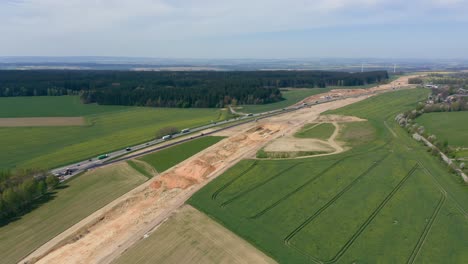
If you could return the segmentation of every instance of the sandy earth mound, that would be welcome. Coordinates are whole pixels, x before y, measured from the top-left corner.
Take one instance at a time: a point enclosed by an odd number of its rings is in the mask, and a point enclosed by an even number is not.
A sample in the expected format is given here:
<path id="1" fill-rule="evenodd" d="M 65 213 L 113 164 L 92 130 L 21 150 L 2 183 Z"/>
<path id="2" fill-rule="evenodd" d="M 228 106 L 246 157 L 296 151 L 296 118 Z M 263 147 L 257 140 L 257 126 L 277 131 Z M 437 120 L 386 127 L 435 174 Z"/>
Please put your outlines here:
<path id="1" fill-rule="evenodd" d="M 322 112 L 339 108 L 366 99 L 368 95 L 344 99 L 321 104 L 280 115 L 246 125 L 247 129 L 239 132 L 234 132 L 230 137 L 219 142 L 160 175 L 127 193 L 59 235 L 35 251 L 21 262 L 58 263 L 109 263 L 120 255 L 124 251 L 165 220 L 190 197 L 212 179 L 221 174 L 243 158 L 254 157 L 257 151 L 267 143 L 279 137 L 292 135 L 305 124 L 313 122 Z M 331 154 L 344 150 L 341 146 L 334 141 L 339 129 L 336 130 L 327 142 L 336 150 Z"/>
<path id="2" fill-rule="evenodd" d="M 340 123 L 353 122 L 360 122 L 367 121 L 367 120 L 352 116 L 332 115 L 320 115 L 315 121 L 315 122 L 320 123 L 331 123 L 336 122 Z"/>

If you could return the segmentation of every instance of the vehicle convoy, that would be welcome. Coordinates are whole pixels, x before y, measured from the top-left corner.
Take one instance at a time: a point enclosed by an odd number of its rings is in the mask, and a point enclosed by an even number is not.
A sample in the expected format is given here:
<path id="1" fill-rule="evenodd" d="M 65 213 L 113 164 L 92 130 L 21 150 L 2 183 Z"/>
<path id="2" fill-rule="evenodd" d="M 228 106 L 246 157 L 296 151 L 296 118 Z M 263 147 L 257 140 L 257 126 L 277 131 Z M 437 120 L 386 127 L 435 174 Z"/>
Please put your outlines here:
<path id="1" fill-rule="evenodd" d="M 98 157 L 99 161 L 100 160 L 108 158 L 110 156 L 108 154 L 104 154 L 99 156 Z"/>

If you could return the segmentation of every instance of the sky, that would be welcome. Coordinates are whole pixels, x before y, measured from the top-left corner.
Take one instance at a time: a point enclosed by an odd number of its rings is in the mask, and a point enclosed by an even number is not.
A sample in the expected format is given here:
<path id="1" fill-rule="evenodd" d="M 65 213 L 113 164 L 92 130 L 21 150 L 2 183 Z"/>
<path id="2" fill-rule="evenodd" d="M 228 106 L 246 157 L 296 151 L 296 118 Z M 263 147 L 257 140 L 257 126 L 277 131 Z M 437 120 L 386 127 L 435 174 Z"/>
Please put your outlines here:
<path id="1" fill-rule="evenodd" d="M 457 58 L 468 59 L 468 0 L 228 0 L 0 0 L 0 56 L 110 56 L 176 58 L 362 58 Z"/>

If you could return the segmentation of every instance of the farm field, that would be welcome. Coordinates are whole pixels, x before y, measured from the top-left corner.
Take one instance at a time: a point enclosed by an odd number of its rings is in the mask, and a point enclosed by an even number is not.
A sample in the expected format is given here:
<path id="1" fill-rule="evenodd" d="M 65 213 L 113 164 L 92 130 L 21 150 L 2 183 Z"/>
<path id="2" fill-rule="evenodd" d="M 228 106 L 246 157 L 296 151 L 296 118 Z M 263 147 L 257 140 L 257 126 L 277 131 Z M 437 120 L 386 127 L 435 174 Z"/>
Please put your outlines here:
<path id="1" fill-rule="evenodd" d="M 425 127 L 427 132 L 430 134 L 435 134 L 439 140 L 447 140 L 449 143 L 449 145 L 468 148 L 468 112 L 461 111 L 463 112 L 448 112 L 426 113 L 417 118 L 416 122 Z"/>
<path id="2" fill-rule="evenodd" d="M 135 244 L 113 263 L 118 264 L 135 263 L 139 264 L 152 263 L 243 263 L 275 263 L 272 259 L 265 255 L 260 251 L 202 213 L 187 205 L 180 209 L 158 228 L 147 238 Z M 155 250 L 162 253 L 160 254 L 155 254 Z"/>
<path id="3" fill-rule="evenodd" d="M 308 124 L 304 126 L 301 130 L 297 132 L 294 136 L 300 138 L 314 138 L 323 140 L 327 140 L 333 133 L 335 129 L 334 125 L 330 123 L 320 123 L 316 124 Z"/>
<path id="4" fill-rule="evenodd" d="M 339 139 L 345 140 L 352 149 L 337 155 L 304 159 L 282 160 L 246 160 L 242 161 L 208 184 L 189 200 L 189 204 L 202 211 L 267 254 L 280 263 L 431 263 L 464 263 L 468 257 L 466 238 L 468 234 L 468 194 L 457 176 L 448 173 L 442 163 L 435 162 L 432 156 L 392 120 L 396 114 L 411 108 L 428 94 L 424 89 L 412 89 L 384 94 L 325 114 L 337 114 L 360 117 L 369 121 L 346 124 Z"/>
<path id="5" fill-rule="evenodd" d="M 83 115 L 87 125 L 83 126 L 53 127 L 16 127 L 0 128 L 0 144 L 3 150 L 0 154 L 0 168 L 30 167 L 50 168 L 85 159 L 104 153 L 153 139 L 157 130 L 170 125 L 181 129 L 206 124 L 213 120 L 218 120 L 227 116 L 216 109 L 182 109 L 156 108 L 86 105 L 79 105 L 76 97 L 60 97 L 54 98 L 46 97 L 20 98 L 2 98 L 1 109 L 6 101 L 12 99 L 16 104 L 8 112 L 21 111 L 24 105 L 32 102 L 33 107 L 21 114 L 26 115 L 34 115 L 50 116 L 54 111 L 73 116 Z M 33 110 L 46 103 L 54 102 L 59 99 L 65 100 L 60 110 L 51 107 L 38 110 L 35 114 Z M 8 117 L 18 117 L 20 114 L 12 115 Z"/>
<path id="6" fill-rule="evenodd" d="M 0 227 L 0 258 L 2 263 L 15 263 L 19 261 L 31 252 L 49 240 L 105 205 L 147 180 L 148 178 L 142 175 L 124 163 L 120 163 L 91 171 L 79 176 L 64 184 L 66 188 L 60 188 L 40 205 L 35 209 L 16 220 L 6 225 Z"/>
<path id="7" fill-rule="evenodd" d="M 76 117 L 95 114 L 124 110 L 128 109 L 130 107 L 124 106 L 103 106 L 95 104 L 82 104 L 80 101 L 79 96 L 35 96 L 33 97 L 0 97 L 0 118 L 10 117 Z"/>
<path id="8" fill-rule="evenodd" d="M 216 143 L 223 139 L 225 137 L 209 136 L 207 137 L 203 137 L 199 139 L 194 140 L 159 151 L 142 157 L 137 159 L 145 162 L 153 167 L 157 172 L 161 173 L 177 164 Z"/>

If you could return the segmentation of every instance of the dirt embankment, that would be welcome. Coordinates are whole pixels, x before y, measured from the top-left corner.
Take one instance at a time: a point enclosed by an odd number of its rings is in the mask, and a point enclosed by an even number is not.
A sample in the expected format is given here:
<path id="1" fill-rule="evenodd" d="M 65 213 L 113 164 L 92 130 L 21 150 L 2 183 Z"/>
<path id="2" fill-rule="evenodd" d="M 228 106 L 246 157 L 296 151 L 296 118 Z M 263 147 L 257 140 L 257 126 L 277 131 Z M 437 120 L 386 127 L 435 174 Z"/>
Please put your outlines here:
<path id="1" fill-rule="evenodd" d="M 41 263 L 84 263 L 109 262 L 121 253 L 127 248 L 168 217 L 173 210 L 181 206 L 190 196 L 211 178 L 221 173 L 246 155 L 251 155 L 266 142 L 275 137 L 281 130 L 286 128 L 285 124 L 258 124 L 248 130 L 221 141 L 190 159 L 171 169 L 120 198 L 96 213 L 85 221 L 81 222 L 69 231 L 60 235 L 60 239 L 56 239 L 55 244 L 38 250 L 27 259 L 31 262 L 37 261 Z"/>
<path id="2" fill-rule="evenodd" d="M 395 90 L 404 89 L 414 88 L 418 85 L 409 84 L 409 79 L 412 78 L 424 76 L 425 75 L 413 75 L 409 76 L 403 76 L 387 84 L 378 85 L 374 87 L 366 89 L 334 89 L 326 93 L 319 94 L 306 98 L 295 105 L 302 105 L 303 103 L 312 104 L 317 101 L 330 100 L 334 100 L 352 97 L 368 95 L 371 96 L 379 93 L 391 91 Z"/>
<path id="3" fill-rule="evenodd" d="M 250 124 L 246 130 L 235 132 L 228 138 L 221 141 L 153 179 L 138 187 L 99 210 L 44 245 L 21 262 L 36 263 L 108 263 L 121 255 L 124 251 L 165 220 L 194 193 L 210 181 L 243 158 L 254 157 L 256 152 L 268 142 L 282 135 L 291 135 L 307 123 L 313 122 L 322 112 L 342 107 L 365 99 L 368 96 L 363 96 L 334 101 L 287 113 Z"/>

